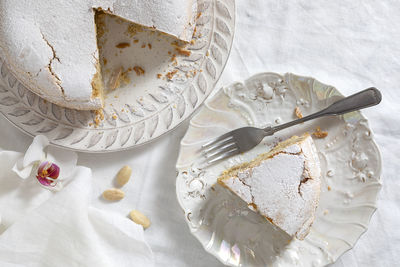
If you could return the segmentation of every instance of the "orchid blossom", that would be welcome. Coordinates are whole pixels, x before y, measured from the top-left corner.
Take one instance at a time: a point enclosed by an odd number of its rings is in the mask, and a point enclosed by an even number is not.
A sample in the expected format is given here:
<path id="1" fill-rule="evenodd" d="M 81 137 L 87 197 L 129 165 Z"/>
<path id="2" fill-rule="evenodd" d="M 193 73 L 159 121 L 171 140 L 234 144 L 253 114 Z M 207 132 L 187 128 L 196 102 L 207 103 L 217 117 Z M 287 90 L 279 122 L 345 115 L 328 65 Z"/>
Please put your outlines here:
<path id="1" fill-rule="evenodd" d="M 35 137 L 32 143 L 26 152 L 24 156 L 20 158 L 14 166 L 13 170 L 17 173 L 19 177 L 26 179 L 30 177 L 35 177 L 40 185 L 48 189 L 55 190 L 60 190 L 62 187 L 62 181 L 69 177 L 73 172 L 77 162 L 77 155 L 75 152 L 69 151 L 55 147 L 49 145 L 48 139 L 44 136 L 39 135 Z"/>

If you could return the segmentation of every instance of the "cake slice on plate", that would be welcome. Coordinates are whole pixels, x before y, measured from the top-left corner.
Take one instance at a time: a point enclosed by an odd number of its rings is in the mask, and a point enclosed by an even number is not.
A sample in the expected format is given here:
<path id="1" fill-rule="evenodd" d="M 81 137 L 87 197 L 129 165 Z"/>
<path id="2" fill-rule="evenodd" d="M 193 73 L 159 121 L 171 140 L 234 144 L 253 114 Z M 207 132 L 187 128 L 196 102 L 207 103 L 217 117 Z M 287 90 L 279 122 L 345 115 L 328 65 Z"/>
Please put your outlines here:
<path id="1" fill-rule="evenodd" d="M 314 215 L 318 204 L 320 191 L 320 177 L 321 173 L 319 160 L 315 145 L 309 134 L 304 134 L 302 137 L 294 136 L 287 140 L 277 144 L 270 152 L 260 155 L 251 161 L 240 165 L 235 166 L 225 171 L 218 179 L 218 183 L 230 190 L 246 202 L 251 209 L 258 212 L 270 222 L 280 228 L 291 236 L 301 240 L 308 234 L 314 219 Z"/>

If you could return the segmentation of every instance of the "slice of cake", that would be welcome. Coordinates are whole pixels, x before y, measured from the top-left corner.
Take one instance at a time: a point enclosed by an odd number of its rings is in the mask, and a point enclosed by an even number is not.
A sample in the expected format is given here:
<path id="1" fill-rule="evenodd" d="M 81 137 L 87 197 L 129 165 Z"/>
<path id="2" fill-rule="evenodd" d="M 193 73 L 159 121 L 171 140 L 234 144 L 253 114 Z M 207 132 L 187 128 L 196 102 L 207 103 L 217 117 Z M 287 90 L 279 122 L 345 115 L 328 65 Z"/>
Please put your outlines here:
<path id="1" fill-rule="evenodd" d="M 126 0 L 34 0 L 0 0 L 0 56 L 5 59 L 7 66 L 14 76 L 29 89 L 43 98 L 59 105 L 75 109 L 90 110 L 101 108 L 103 103 L 103 85 L 96 34 L 100 34 L 94 18 L 98 11 L 105 12 L 135 24 L 151 28 L 173 36 L 187 43 L 191 40 L 194 29 L 197 12 L 197 0 L 173 0 L 169 1 L 157 0 L 148 1 Z"/>
<path id="2" fill-rule="evenodd" d="M 315 145 L 309 134 L 304 134 L 302 137 L 294 136 L 289 139 L 278 144 L 269 152 L 258 156 L 250 162 L 235 166 L 225 171 L 218 179 L 218 183 L 230 190 L 246 202 L 251 209 L 258 212 L 270 222 L 280 228 L 292 237 L 303 240 L 308 233 L 313 222 L 315 211 L 318 205 L 320 190 L 320 177 L 321 173 L 319 160 Z"/>

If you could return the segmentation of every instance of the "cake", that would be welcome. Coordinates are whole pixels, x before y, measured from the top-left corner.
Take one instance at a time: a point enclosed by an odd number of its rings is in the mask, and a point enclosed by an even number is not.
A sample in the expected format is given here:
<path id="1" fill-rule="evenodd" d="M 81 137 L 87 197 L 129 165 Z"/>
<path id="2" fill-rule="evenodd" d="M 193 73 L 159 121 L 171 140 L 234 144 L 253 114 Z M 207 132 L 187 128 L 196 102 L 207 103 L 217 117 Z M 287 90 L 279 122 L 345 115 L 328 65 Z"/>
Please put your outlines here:
<path id="1" fill-rule="evenodd" d="M 10 70 L 27 88 L 49 101 L 65 107 L 86 110 L 92 110 L 101 108 L 103 103 L 103 83 L 101 75 L 97 42 L 95 16 L 97 12 L 104 12 L 136 24 L 144 26 L 174 36 L 178 39 L 188 43 L 191 39 L 194 29 L 194 23 L 197 13 L 197 0 L 171 0 L 167 1 L 157 0 L 146 1 L 128 0 L 38 0 L 34 1 L 26 0 L 0 0 L 0 55 L 5 61 Z"/>
<path id="2" fill-rule="evenodd" d="M 314 219 L 314 215 L 319 201 L 320 187 L 320 179 L 321 173 L 319 160 L 315 145 L 309 134 L 304 134 L 302 137 L 294 136 L 287 140 L 277 144 L 272 150 L 267 153 L 259 155 L 252 161 L 235 166 L 223 172 L 218 179 L 218 183 L 227 188 L 247 203 L 248 207 L 253 210 L 258 212 L 263 216 L 271 223 L 277 226 L 289 235 L 302 241 L 309 232 Z"/>

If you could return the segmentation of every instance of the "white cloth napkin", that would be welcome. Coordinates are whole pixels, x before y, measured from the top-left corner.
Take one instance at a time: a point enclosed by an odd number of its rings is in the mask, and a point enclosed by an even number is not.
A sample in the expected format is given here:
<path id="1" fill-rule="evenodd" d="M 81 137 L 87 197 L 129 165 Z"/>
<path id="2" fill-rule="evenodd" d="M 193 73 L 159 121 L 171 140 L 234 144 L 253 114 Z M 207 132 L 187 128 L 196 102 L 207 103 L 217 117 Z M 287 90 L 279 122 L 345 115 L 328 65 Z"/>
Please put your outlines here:
<path id="1" fill-rule="evenodd" d="M 48 143 L 43 137 L 36 137 L 25 155 L 11 151 L 0 151 L 0 213 L 1 218 L 0 229 L 0 266 L 91 266 L 152 266 L 154 260 L 152 251 L 145 241 L 142 226 L 136 224 L 124 215 L 91 207 L 92 175 L 90 168 L 73 166 L 77 159 L 75 153 L 54 148 L 50 148 L 43 152 Z M 36 179 L 34 161 L 44 157 L 61 165 L 60 178 L 63 184 L 59 191 L 51 191 L 41 186 Z"/>

